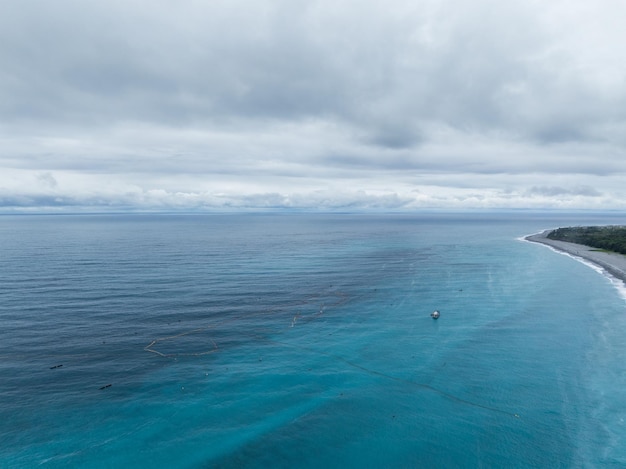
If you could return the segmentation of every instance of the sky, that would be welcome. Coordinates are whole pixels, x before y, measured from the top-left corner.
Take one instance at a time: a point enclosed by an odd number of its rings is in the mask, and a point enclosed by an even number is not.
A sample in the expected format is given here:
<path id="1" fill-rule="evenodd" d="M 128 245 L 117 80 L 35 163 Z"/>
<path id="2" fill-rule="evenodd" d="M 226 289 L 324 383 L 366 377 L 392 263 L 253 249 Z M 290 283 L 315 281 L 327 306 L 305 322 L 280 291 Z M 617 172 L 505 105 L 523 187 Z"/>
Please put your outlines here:
<path id="1" fill-rule="evenodd" d="M 282 209 L 321 210 L 520 209 L 557 209 L 624 210 L 626 203 L 626 3 L 621 0 L 409 0 L 90 0 L 0 0 L 0 210 L 197 210 Z"/>

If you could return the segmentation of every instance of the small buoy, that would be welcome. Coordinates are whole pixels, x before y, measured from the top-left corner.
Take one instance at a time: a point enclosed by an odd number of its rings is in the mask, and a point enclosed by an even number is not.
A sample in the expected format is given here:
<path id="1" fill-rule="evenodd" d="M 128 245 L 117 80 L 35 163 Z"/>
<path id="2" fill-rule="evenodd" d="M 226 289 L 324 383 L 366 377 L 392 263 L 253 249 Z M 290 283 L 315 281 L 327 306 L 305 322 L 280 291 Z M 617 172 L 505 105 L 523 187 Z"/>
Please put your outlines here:
<path id="1" fill-rule="evenodd" d="M 434 319 L 438 319 L 440 316 L 440 312 L 437 310 L 436 310 L 431 313 L 431 317 Z"/>

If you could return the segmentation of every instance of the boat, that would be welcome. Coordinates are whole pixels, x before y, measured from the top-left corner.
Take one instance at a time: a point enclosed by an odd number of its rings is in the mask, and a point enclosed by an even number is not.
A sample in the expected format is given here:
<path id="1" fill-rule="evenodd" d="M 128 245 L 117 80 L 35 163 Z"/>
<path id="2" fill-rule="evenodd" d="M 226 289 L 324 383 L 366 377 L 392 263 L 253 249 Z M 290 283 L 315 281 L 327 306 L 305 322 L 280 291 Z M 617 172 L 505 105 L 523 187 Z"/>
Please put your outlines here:
<path id="1" fill-rule="evenodd" d="M 436 310 L 432 312 L 430 316 L 434 319 L 438 319 L 440 316 L 440 312 L 437 310 Z"/>

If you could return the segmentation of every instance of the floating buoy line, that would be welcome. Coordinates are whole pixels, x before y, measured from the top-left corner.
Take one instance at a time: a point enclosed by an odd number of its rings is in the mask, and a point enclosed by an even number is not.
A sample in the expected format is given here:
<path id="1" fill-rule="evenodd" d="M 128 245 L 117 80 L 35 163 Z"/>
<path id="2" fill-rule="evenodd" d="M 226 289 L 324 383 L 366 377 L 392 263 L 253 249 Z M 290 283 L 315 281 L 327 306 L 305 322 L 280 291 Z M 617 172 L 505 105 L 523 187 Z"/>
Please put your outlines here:
<path id="1" fill-rule="evenodd" d="M 209 349 L 193 352 L 166 352 L 159 348 L 168 342 L 172 342 L 190 335 L 211 331 L 232 323 L 236 323 L 249 318 L 257 316 L 268 315 L 304 307 L 321 299 L 322 295 L 310 295 L 303 300 L 263 311 L 239 315 L 232 316 L 221 321 L 217 321 L 207 326 L 193 329 L 173 335 L 155 339 L 143 349 L 146 351 L 164 357 L 171 358 L 209 355 L 216 352 L 221 349 L 212 337 L 207 338 L 211 345 Z M 327 304 L 323 303 L 316 307 L 314 313 L 305 314 L 301 312 L 296 312 L 291 321 L 288 327 L 291 328 L 295 327 L 297 323 L 305 323 L 316 319 L 323 315 L 328 308 L 334 308 L 346 303 L 349 299 L 348 295 L 342 292 L 335 292 L 329 296 L 334 297 L 334 301 Z M 328 295 L 323 295 L 326 299 Z"/>

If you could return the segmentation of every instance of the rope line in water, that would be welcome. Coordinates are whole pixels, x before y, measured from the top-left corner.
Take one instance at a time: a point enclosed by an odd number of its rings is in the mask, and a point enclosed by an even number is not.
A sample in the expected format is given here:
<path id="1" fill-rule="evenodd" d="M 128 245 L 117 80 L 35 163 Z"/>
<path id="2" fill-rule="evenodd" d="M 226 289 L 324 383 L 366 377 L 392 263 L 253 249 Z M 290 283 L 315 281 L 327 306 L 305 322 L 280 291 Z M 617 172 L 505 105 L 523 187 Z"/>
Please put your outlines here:
<path id="1" fill-rule="evenodd" d="M 206 355 L 217 352 L 219 348 L 216 342 L 212 338 L 208 338 L 212 343 L 214 347 L 213 349 L 201 352 L 189 353 L 180 353 L 166 354 L 154 349 L 153 346 L 161 342 L 174 339 L 197 332 L 202 331 L 208 328 L 200 328 L 194 330 L 182 333 L 177 335 L 153 340 L 149 345 L 144 348 L 144 350 L 158 355 L 164 357 L 189 356 L 199 356 Z"/>
<path id="2" fill-rule="evenodd" d="M 204 327 L 197 328 L 169 336 L 155 339 L 143 349 L 146 351 L 163 357 L 172 358 L 187 356 L 201 356 L 211 354 L 221 350 L 213 338 L 209 338 L 213 346 L 211 349 L 198 352 L 182 352 L 164 353 L 155 348 L 160 344 L 170 341 L 174 341 L 178 339 L 192 334 L 211 330 L 235 322 L 239 322 L 246 319 L 257 316 L 270 314 L 308 305 L 313 301 L 325 296 L 321 294 L 315 294 L 309 296 L 302 300 L 267 310 L 240 315 L 232 316 Z M 327 307 L 337 307 L 343 305 L 350 299 L 348 295 L 340 291 L 328 295 L 338 297 L 336 301 L 327 305 L 322 303 L 317 312 L 305 315 L 297 312 L 291 321 L 290 328 L 294 328 L 298 321 L 307 323 L 322 315 Z"/>
<path id="3" fill-rule="evenodd" d="M 464 399 L 447 392 L 434 387 L 430 385 L 390 375 L 380 371 L 368 368 L 362 365 L 353 362 L 345 358 L 326 352 L 310 348 L 305 346 L 297 345 L 264 337 L 255 336 L 256 339 L 263 340 L 280 345 L 303 350 L 313 353 L 323 355 L 342 362 L 354 368 L 365 372 L 371 375 L 381 377 L 398 382 L 414 386 L 431 391 L 441 396 L 453 401 L 470 406 L 479 408 L 518 418 L 520 417 L 519 414 L 504 410 L 499 408 L 486 405 Z"/>
<path id="4" fill-rule="evenodd" d="M 337 355 L 308 347 L 268 338 L 264 336 L 241 333 L 254 339 L 298 349 L 325 356 L 343 363 L 353 368 L 374 376 L 402 383 L 432 392 L 442 397 L 461 404 L 494 412 L 516 418 L 520 418 L 519 414 L 498 408 L 465 399 L 427 384 L 391 375 L 359 364 Z M 230 323 L 265 314 L 269 314 L 310 304 L 314 299 L 318 299 L 324 295 L 311 295 L 304 300 L 268 310 L 231 317 L 207 326 L 195 329 L 170 336 L 154 339 L 144 350 L 166 358 L 173 358 L 181 356 L 201 356 L 211 354 L 221 350 L 213 338 L 209 338 L 214 348 L 202 352 L 178 353 L 163 353 L 155 348 L 158 344 L 168 341 L 172 341 L 188 335 L 213 329 Z M 350 298 L 342 292 L 335 292 L 335 296 L 339 297 L 337 301 L 327 305 L 322 303 L 317 312 L 305 315 L 298 312 L 292 316 L 288 329 L 293 328 L 299 323 L 306 323 L 314 320 L 323 314 L 328 307 L 335 307 L 345 304 Z"/>

